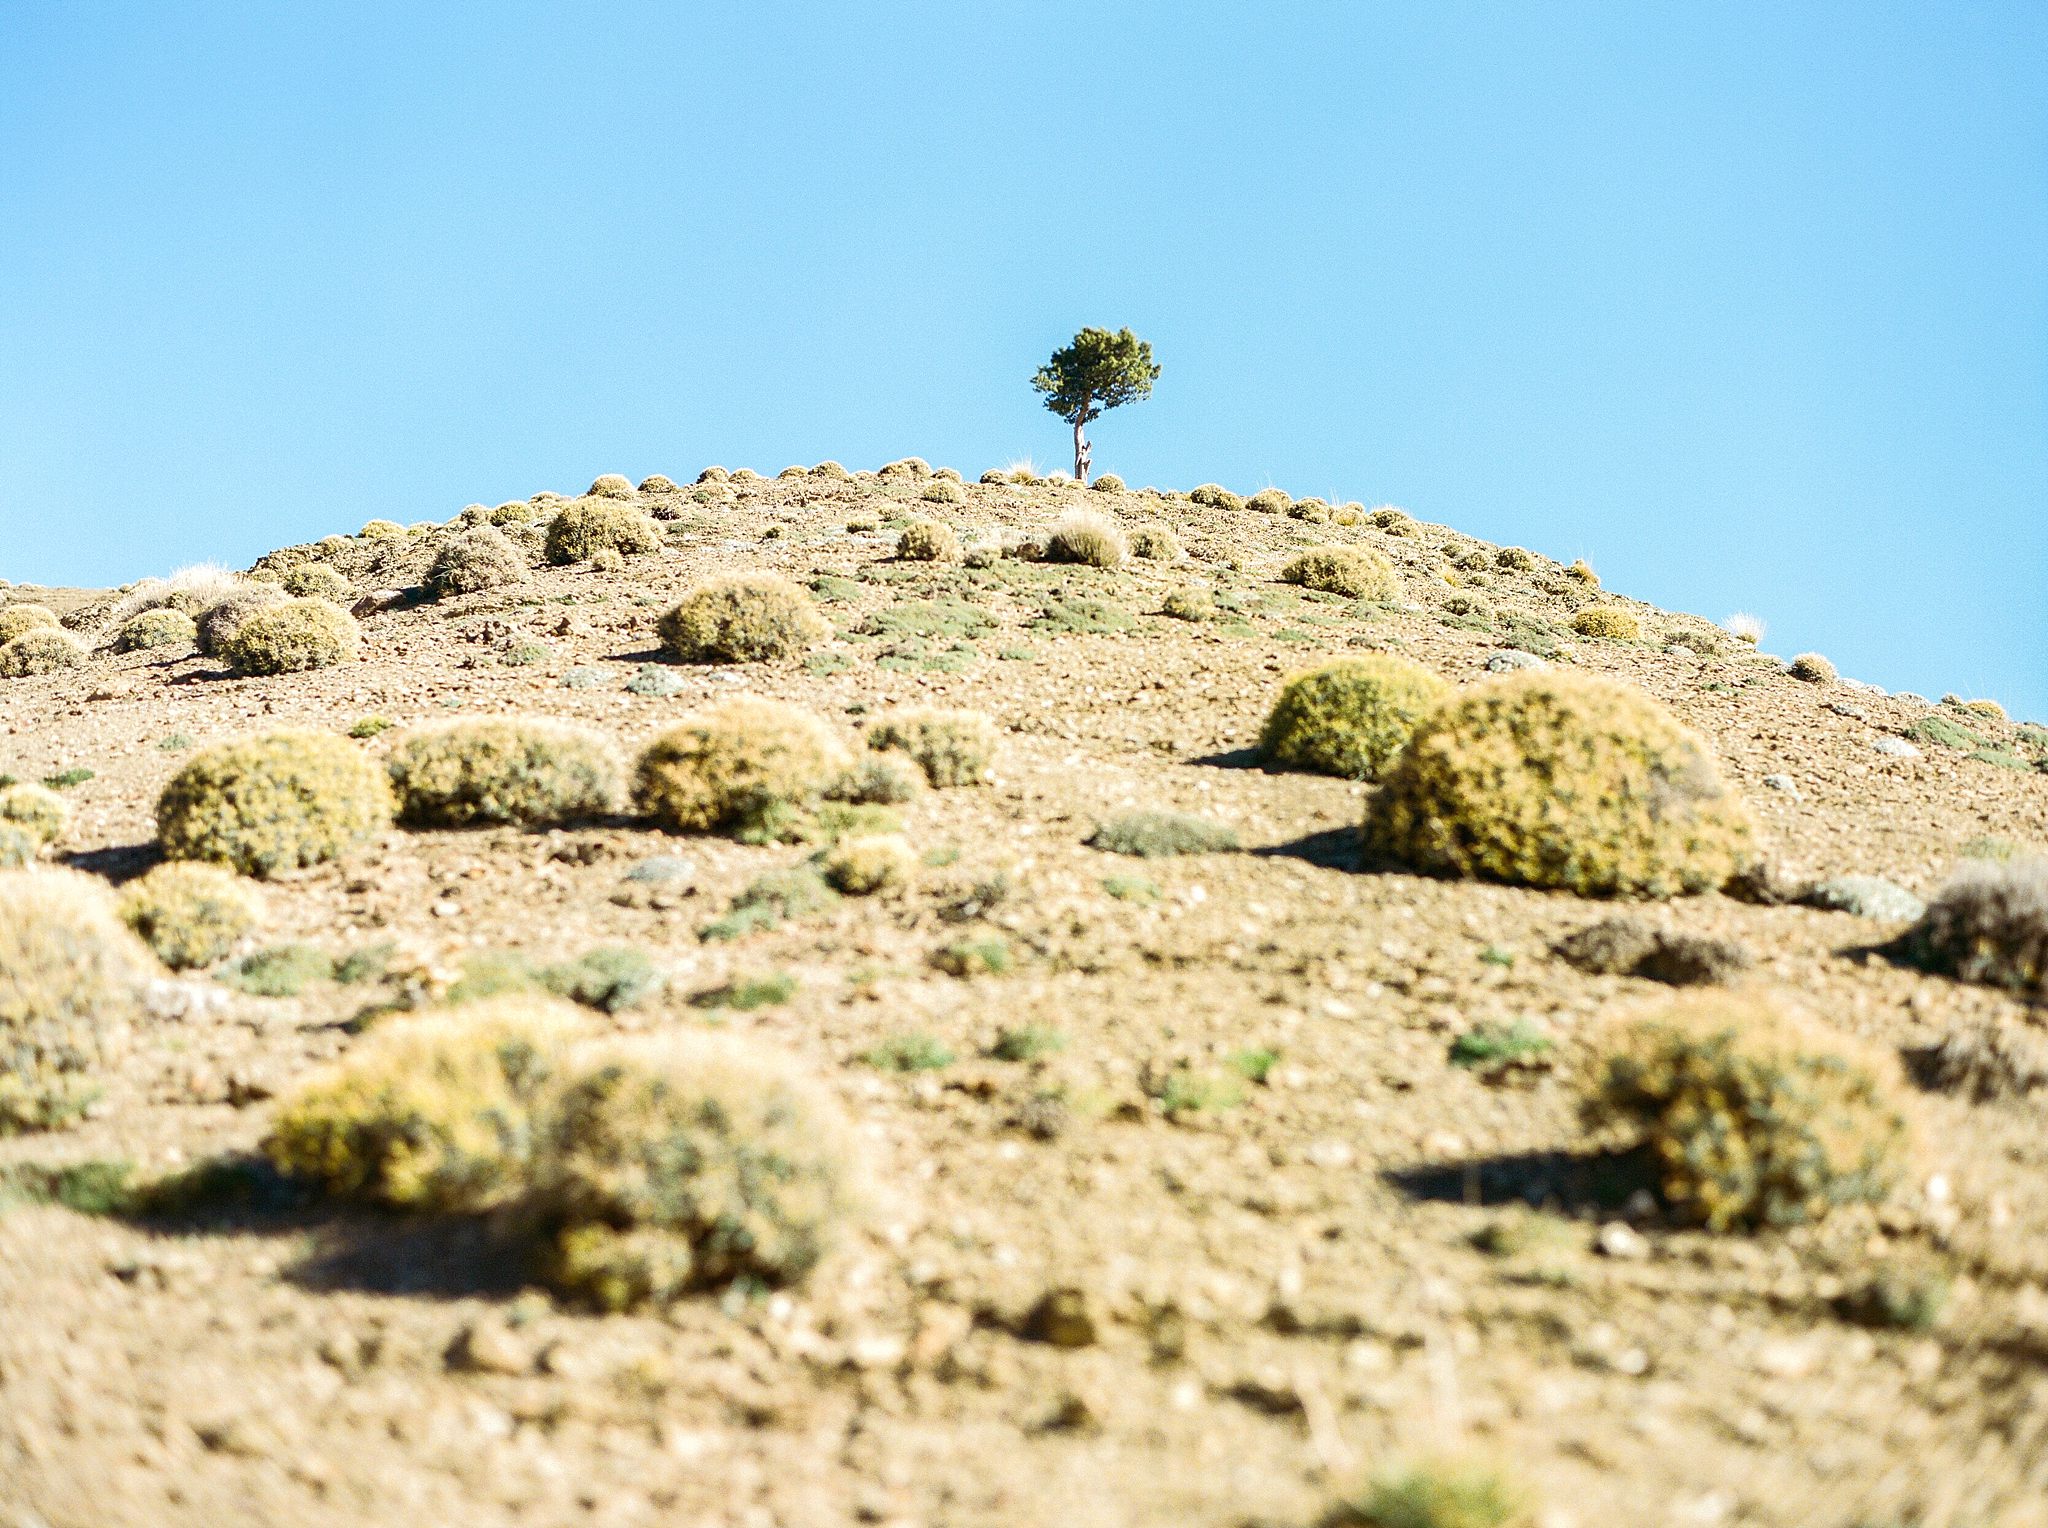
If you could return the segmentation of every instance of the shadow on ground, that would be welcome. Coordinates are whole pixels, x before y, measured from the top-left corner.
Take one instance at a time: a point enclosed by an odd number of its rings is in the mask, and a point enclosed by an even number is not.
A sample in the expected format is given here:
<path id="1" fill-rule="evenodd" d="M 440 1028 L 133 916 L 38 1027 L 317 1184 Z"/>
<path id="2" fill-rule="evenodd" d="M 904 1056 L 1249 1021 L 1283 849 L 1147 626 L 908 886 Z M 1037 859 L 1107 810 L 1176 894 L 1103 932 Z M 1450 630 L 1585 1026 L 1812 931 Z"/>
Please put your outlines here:
<path id="1" fill-rule="evenodd" d="M 1648 1153 L 1640 1148 L 1628 1151 L 1518 1153 L 1391 1170 L 1385 1174 L 1386 1181 L 1413 1200 L 1484 1207 L 1518 1204 L 1565 1213 L 1617 1212 L 1640 1192 L 1655 1193 L 1655 1167 Z"/>

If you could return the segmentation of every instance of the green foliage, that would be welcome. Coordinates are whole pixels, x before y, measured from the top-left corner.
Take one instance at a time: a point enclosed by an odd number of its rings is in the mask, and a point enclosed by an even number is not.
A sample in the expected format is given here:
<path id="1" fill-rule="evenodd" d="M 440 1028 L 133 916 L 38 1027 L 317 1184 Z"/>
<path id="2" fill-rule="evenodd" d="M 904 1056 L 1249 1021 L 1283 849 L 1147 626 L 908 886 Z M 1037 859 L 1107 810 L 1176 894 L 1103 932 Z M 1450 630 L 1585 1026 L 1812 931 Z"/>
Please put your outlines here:
<path id="1" fill-rule="evenodd" d="M 364 524 L 357 534 L 361 539 L 372 540 L 393 540 L 404 539 L 407 534 L 405 528 L 388 519 L 382 518 L 374 518 Z"/>
<path id="2" fill-rule="evenodd" d="M 1336 1505 L 1324 1517 L 1320 1528 L 1518 1528 L 1530 1520 L 1524 1496 L 1494 1471 L 1474 1466 L 1432 1464 L 1380 1474 L 1355 1496 Z"/>
<path id="3" fill-rule="evenodd" d="M 86 648 L 75 636 L 61 628 L 36 626 L 0 645 L 0 677 L 17 678 L 45 675 L 84 666 L 88 657 Z"/>
<path id="4" fill-rule="evenodd" d="M 1718 993 L 1687 998 L 1622 1030 L 1609 1047 L 1583 1105 L 1590 1127 L 1625 1135 L 1647 1148 L 1657 1165 L 1662 1193 L 1676 1214 L 1716 1230 L 1795 1224 L 1821 1219 L 1836 1205 L 1880 1200 L 1907 1167 L 1913 1144 L 1892 1056 L 1810 1026 L 1766 999 Z"/>
<path id="5" fill-rule="evenodd" d="M 1890 951 L 1898 960 L 1926 970 L 2035 997 L 2048 995 L 2048 859 L 2036 857 L 1966 864 L 1930 902 L 1920 918 L 1897 939 Z"/>
<path id="6" fill-rule="evenodd" d="M 852 804 L 879 805 L 900 804 L 914 799 L 923 791 L 925 779 L 921 764 L 905 753 L 870 753 L 862 758 L 843 776 L 832 785 L 828 794 L 835 800 Z"/>
<path id="7" fill-rule="evenodd" d="M 1084 596 L 1056 596 L 1047 599 L 1040 611 L 1029 623 L 1033 629 L 1048 633 L 1101 635 L 1130 630 L 1136 624 L 1129 613 L 1112 602 Z"/>
<path id="8" fill-rule="evenodd" d="M 859 897 L 900 890 L 910 885 L 919 867 L 916 855 L 901 834 L 872 834 L 841 837 L 826 853 L 822 861 L 822 874 L 832 888 L 845 895 Z"/>
<path id="9" fill-rule="evenodd" d="M 20 828 L 39 847 L 51 845 L 60 839 L 68 826 L 70 818 L 70 807 L 50 787 L 21 783 L 0 786 L 0 822 Z"/>
<path id="10" fill-rule="evenodd" d="M 1234 511 L 1243 509 L 1246 503 L 1241 497 L 1214 483 L 1204 483 L 1190 492 L 1189 497 L 1193 503 L 1221 510 Z"/>
<path id="11" fill-rule="evenodd" d="M 1277 487 L 1268 487 L 1257 492 L 1246 500 L 1244 507 L 1256 512 L 1271 514 L 1284 514 L 1293 502 L 1291 496 Z"/>
<path id="12" fill-rule="evenodd" d="M 666 979 L 645 952 L 633 947 L 608 946 L 594 949 L 573 960 L 543 968 L 539 974 L 540 984 L 554 995 L 612 1015 L 642 1005 L 661 990 Z"/>
<path id="13" fill-rule="evenodd" d="M 827 909 L 838 902 L 837 894 L 827 885 L 818 867 L 808 862 L 800 866 L 768 872 L 753 881 L 735 897 L 726 915 L 701 929 L 700 938 L 707 942 L 725 941 L 778 926 L 783 920 L 807 916 Z"/>
<path id="14" fill-rule="evenodd" d="M 1500 570 L 1510 572 L 1530 572 L 1536 568 L 1536 560 L 1533 554 L 1522 548 L 1510 546 L 1499 548 L 1494 557 L 1495 564 Z"/>
<path id="15" fill-rule="evenodd" d="M 657 631 L 665 650 L 685 662 L 757 662 L 792 657 L 825 640 L 831 631 L 806 594 L 790 582 L 772 574 L 738 574 L 717 576 L 696 586 L 660 620 Z"/>
<path id="16" fill-rule="evenodd" d="M 362 740 L 377 736 L 396 725 L 389 719 L 381 716 L 368 716 L 358 720 L 349 727 L 346 735 L 353 739 Z"/>
<path id="17" fill-rule="evenodd" d="M 989 1052 L 996 1060 L 1015 1063 L 1030 1062 L 1063 1050 L 1066 1043 L 1065 1036 L 1058 1030 L 1044 1025 L 1028 1024 L 1006 1028 L 999 1034 Z"/>
<path id="18" fill-rule="evenodd" d="M 633 793 L 636 806 L 669 832 L 724 832 L 757 837 L 776 836 L 844 774 L 852 761 L 850 752 L 824 721 L 808 710 L 782 702 L 743 696 L 721 701 L 653 740 L 637 764 Z"/>
<path id="19" fill-rule="evenodd" d="M 52 791 L 69 789 L 88 782 L 97 777 L 94 770 L 81 766 L 72 766 L 44 777 L 42 783 L 45 788 Z"/>
<path id="20" fill-rule="evenodd" d="M 302 599 L 318 599 L 337 604 L 347 601 L 352 593 L 350 582 L 332 566 L 319 562 L 306 562 L 289 569 L 283 577 L 283 588 L 289 596 Z"/>
<path id="21" fill-rule="evenodd" d="M 861 629 L 864 635 L 893 637 L 914 636 L 968 640 L 995 628 L 996 618 L 984 607 L 951 596 L 928 600 L 908 601 L 874 612 L 863 621 Z"/>
<path id="22" fill-rule="evenodd" d="M 1242 1080 L 1235 1074 L 1201 1072 L 1184 1065 L 1177 1065 L 1148 1075 L 1144 1080 L 1147 1094 L 1156 1100 L 1162 1112 L 1170 1118 L 1189 1113 L 1216 1113 L 1237 1107 L 1244 1099 Z"/>
<path id="23" fill-rule="evenodd" d="M 1985 746 L 1987 739 L 1939 714 L 1931 713 L 1917 720 L 1907 731 L 1906 735 L 1910 740 L 1963 750 L 1969 750 Z"/>
<path id="24" fill-rule="evenodd" d="M 955 505 L 965 502 L 966 496 L 964 488 L 954 479 L 936 478 L 925 486 L 918 497 L 925 502 L 949 505 Z"/>
<path id="25" fill-rule="evenodd" d="M 1554 1042 L 1529 1020 L 1518 1020 L 1510 1025 L 1482 1024 L 1459 1035 L 1448 1048 L 1451 1064 L 1479 1071 L 1492 1072 L 1524 1066 L 1549 1054 L 1554 1048 Z"/>
<path id="26" fill-rule="evenodd" d="M 1126 485 L 1121 477 L 1112 473 L 1105 473 L 1098 476 L 1090 486 L 1096 491 L 1105 492 L 1124 492 Z"/>
<path id="27" fill-rule="evenodd" d="M 1235 1052 L 1226 1058 L 1226 1066 L 1247 1081 L 1262 1085 L 1266 1083 L 1272 1071 L 1281 1058 L 1281 1051 L 1270 1047 L 1254 1047 Z"/>
<path id="28" fill-rule="evenodd" d="M 608 497 L 578 499 L 561 510 L 547 528 L 544 549 L 546 558 L 551 564 L 564 565 L 591 559 L 600 552 L 613 552 L 623 557 L 655 552 L 662 544 L 661 532 L 652 520 L 631 504 Z"/>
<path id="29" fill-rule="evenodd" d="M 117 650 L 126 652 L 168 647 L 186 647 L 196 645 L 197 625 L 190 615 L 173 607 L 163 606 L 141 612 L 123 624 L 116 636 L 114 644 Z"/>
<path id="30" fill-rule="evenodd" d="M 1400 657 L 1373 655 L 1338 659 L 1286 678 L 1262 732 L 1259 749 L 1267 768 L 1301 770 L 1352 779 L 1377 779 L 1408 741 L 1418 724 L 1449 692 L 1450 687 L 1427 669 Z"/>
<path id="31" fill-rule="evenodd" d="M 1161 893 L 1157 883 L 1145 877 L 1130 875 L 1113 875 L 1104 878 L 1101 883 L 1105 892 L 1116 900 L 1140 903 L 1151 903 L 1159 900 Z"/>
<path id="32" fill-rule="evenodd" d="M 1572 629 L 1580 635 L 1597 638 L 1632 641 L 1641 639 L 1641 627 L 1639 619 L 1633 611 L 1621 606 L 1601 605 L 1580 610 L 1574 616 L 1571 623 Z"/>
<path id="33" fill-rule="evenodd" d="M 119 903 L 122 920 L 144 941 L 164 964 L 175 969 L 204 968 L 222 959 L 261 924 L 264 910 L 261 896 L 253 886 L 218 866 L 196 862 L 174 861 L 159 865 L 124 889 Z"/>
<path id="34" fill-rule="evenodd" d="M 621 474 L 601 474 L 591 484 L 586 492 L 586 497 L 631 501 L 635 496 L 635 490 L 630 480 Z"/>
<path id="35" fill-rule="evenodd" d="M 889 1036 L 863 1053 L 861 1058 L 866 1064 L 879 1070 L 902 1073 L 942 1069 L 952 1064 L 955 1058 L 954 1053 L 937 1039 L 920 1032 L 909 1032 Z"/>
<path id="36" fill-rule="evenodd" d="M 205 607 L 196 621 L 196 644 L 200 653 L 209 656 L 223 656 L 225 645 L 244 622 L 257 611 L 285 603 L 288 597 L 280 586 L 271 583 L 253 582 L 242 585 Z"/>
<path id="37" fill-rule="evenodd" d="M 1033 388 L 1045 396 L 1046 408 L 1071 424 L 1086 425 L 1107 410 L 1147 397 L 1162 368 L 1153 362 L 1150 344 L 1138 339 L 1128 327 L 1113 333 L 1102 328 L 1083 328 L 1069 345 L 1056 351 L 1031 379 Z"/>
<path id="38" fill-rule="evenodd" d="M 222 981 L 250 995 L 275 998 L 298 996 L 311 984 L 333 979 L 335 968 L 333 958 L 317 947 L 302 943 L 289 943 L 255 951 L 220 976 Z"/>
<path id="39" fill-rule="evenodd" d="M 1718 888 L 1752 857 L 1753 824 L 1745 805 L 1723 781 L 1709 745 L 1641 691 L 1612 680 L 1540 670 L 1511 674 L 1467 687 L 1424 718 L 1368 806 L 1364 836 L 1371 852 L 1429 873 L 1478 877 L 1592 895 L 1659 897 Z"/>
<path id="40" fill-rule="evenodd" d="M 1012 955 L 1006 942 L 999 936 L 991 935 L 954 941 L 936 950 L 931 957 L 931 965 L 947 974 L 962 978 L 980 975 L 1002 975 L 1012 965 Z"/>
<path id="41" fill-rule="evenodd" d="M 982 783 L 997 748 L 997 732 L 993 720 L 979 711 L 921 708 L 895 711 L 877 720 L 867 731 L 867 746 L 874 751 L 900 751 L 914 761 L 932 786 L 944 788 Z"/>
<path id="42" fill-rule="evenodd" d="M 714 1009 L 729 1009 L 743 1012 L 782 1004 L 790 999 L 798 989 L 797 979 L 786 973 L 778 972 L 763 976 L 739 978 L 723 986 L 697 995 L 692 1001 L 696 1006 Z"/>
<path id="43" fill-rule="evenodd" d="M 899 559 L 924 562 L 957 562 L 961 556 L 960 542 L 952 528 L 942 522 L 930 520 L 914 520 L 900 533 L 896 550 Z"/>
<path id="44" fill-rule="evenodd" d="M 298 598 L 252 611 L 220 642 L 220 655 L 244 675 L 273 675 L 307 671 L 357 659 L 361 641 L 357 623 L 347 611 L 323 598 Z"/>
<path id="45" fill-rule="evenodd" d="M 1092 847 L 1116 854 L 1147 858 L 1233 851 L 1239 846 L 1235 830 L 1188 814 L 1169 811 L 1137 811 L 1119 815 L 1100 825 L 1086 842 Z"/>
<path id="46" fill-rule="evenodd" d="M 508 718 L 454 721 L 418 729 L 400 739 L 387 764 L 402 821 L 406 826 L 457 828 L 505 824 L 531 828 L 560 825 L 613 811 L 619 795 L 619 766 L 608 742 L 593 732 L 561 723 Z"/>
<path id="47" fill-rule="evenodd" d="M 137 1206 L 134 1163 L 123 1160 L 89 1160 L 50 1167 L 27 1163 L 0 1169 L 0 1213 L 12 1204 L 55 1205 L 83 1215 L 101 1216 L 128 1213 Z"/>
<path id="48" fill-rule="evenodd" d="M 213 860 L 258 877 L 333 859 L 382 830 L 392 818 L 391 792 L 385 770 L 349 742 L 327 733 L 278 732 L 214 746 L 195 755 L 168 783 L 157 802 L 158 837 L 168 858 Z"/>
<path id="49" fill-rule="evenodd" d="M 1367 547 L 1328 546 L 1309 550 L 1292 559 L 1281 571 L 1282 581 L 1318 591 L 1336 593 L 1355 598 L 1384 601 L 1397 597 L 1400 585 L 1392 563 L 1383 555 Z"/>
<path id="50" fill-rule="evenodd" d="M 467 530 L 444 541 L 426 575 L 425 586 L 437 599 L 522 584 L 529 580 L 526 558 L 500 530 L 488 523 Z"/>

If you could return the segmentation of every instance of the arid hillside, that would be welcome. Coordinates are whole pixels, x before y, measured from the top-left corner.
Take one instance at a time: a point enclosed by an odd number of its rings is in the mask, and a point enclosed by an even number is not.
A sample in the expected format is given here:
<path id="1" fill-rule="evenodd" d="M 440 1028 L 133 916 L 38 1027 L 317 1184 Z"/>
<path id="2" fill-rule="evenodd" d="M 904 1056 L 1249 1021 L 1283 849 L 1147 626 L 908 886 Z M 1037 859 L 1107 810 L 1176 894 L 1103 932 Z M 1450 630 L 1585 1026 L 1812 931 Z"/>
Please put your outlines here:
<path id="1" fill-rule="evenodd" d="M 1595 572 L 1358 505 L 936 473 L 919 463 L 625 482 L 280 550 L 255 566 L 57 600 L 0 587 L 0 777 L 0 980 L 0 1525 L 10 1528 L 417 1524 L 1402 1528 L 2040 1528 L 2048 1523 L 2048 911 L 2048 732 L 1966 699 L 1890 695 L 1601 587 Z M 1281 688 L 1334 659 L 1350 688 Z"/>

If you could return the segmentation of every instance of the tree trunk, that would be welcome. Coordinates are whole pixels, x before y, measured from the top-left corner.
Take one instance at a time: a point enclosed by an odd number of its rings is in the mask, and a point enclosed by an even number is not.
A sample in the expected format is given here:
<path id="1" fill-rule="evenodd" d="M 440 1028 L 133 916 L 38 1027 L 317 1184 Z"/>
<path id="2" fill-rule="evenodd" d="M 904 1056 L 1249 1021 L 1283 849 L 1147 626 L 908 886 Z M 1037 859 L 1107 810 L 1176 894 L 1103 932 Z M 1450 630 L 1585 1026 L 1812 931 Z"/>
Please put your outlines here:
<path id="1" fill-rule="evenodd" d="M 1084 434 L 1084 424 L 1087 416 L 1085 402 L 1083 409 L 1077 413 L 1073 421 L 1074 443 L 1074 477 L 1086 487 L 1089 462 L 1089 450 Z"/>

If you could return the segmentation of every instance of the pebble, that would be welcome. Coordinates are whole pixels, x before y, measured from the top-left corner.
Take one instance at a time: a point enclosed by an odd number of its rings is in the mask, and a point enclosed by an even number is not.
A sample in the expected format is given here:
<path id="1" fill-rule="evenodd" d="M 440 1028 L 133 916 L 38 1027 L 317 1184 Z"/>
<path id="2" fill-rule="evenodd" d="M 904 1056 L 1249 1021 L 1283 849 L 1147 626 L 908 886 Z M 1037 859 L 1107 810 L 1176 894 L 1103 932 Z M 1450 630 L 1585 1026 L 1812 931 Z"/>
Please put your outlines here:
<path id="1" fill-rule="evenodd" d="M 1604 1256 L 1619 1260 L 1639 1260 L 1648 1256 L 1649 1241 L 1624 1222 L 1611 1220 L 1600 1227 L 1594 1238 L 1595 1249 Z"/>
<path id="2" fill-rule="evenodd" d="M 1902 758 L 1916 758 L 1921 756 L 1921 750 L 1904 739 L 1892 736 L 1884 736 L 1875 740 L 1872 745 L 1874 750 L 1886 756 Z"/>
<path id="3" fill-rule="evenodd" d="M 1826 709 L 1835 714 L 1858 721 L 1869 722 L 1870 716 L 1866 709 L 1853 703 L 1839 700 L 1832 700 L 1825 703 Z"/>
<path id="4" fill-rule="evenodd" d="M 1548 662 L 1535 654 L 1515 649 L 1495 651 L 1484 660 L 1486 670 L 1493 673 L 1502 673 L 1530 669 L 1537 670 L 1549 668 Z"/>
<path id="5" fill-rule="evenodd" d="M 1891 921 L 1914 921 L 1924 913 L 1924 903 L 1910 892 L 1885 878 L 1865 875 L 1849 875 L 1824 880 L 1812 887 L 1802 899 L 1807 905 L 1861 917 Z"/>
<path id="6" fill-rule="evenodd" d="M 625 873 L 623 879 L 633 883 L 664 884 L 690 881 L 695 877 L 696 867 L 692 860 L 675 855 L 656 855 L 638 862 Z"/>
<path id="7" fill-rule="evenodd" d="M 1091 1346 L 1097 1341 L 1098 1329 L 1086 1295 L 1079 1289 L 1069 1286 L 1049 1290 L 1027 1316 L 1025 1326 L 1026 1336 L 1062 1348 L 1077 1348 Z"/>
<path id="8" fill-rule="evenodd" d="M 667 698 L 682 693 L 688 686 L 684 679 L 670 670 L 650 663 L 639 667 L 631 678 L 626 681 L 624 689 L 632 694 L 653 698 Z"/>
<path id="9" fill-rule="evenodd" d="M 464 1326 L 449 1345 L 444 1356 L 447 1368 L 459 1372 L 517 1375 L 528 1373 L 533 1363 L 533 1355 L 529 1348 L 502 1325 L 486 1320 Z"/>
<path id="10" fill-rule="evenodd" d="M 1797 784 L 1793 777 L 1782 773 L 1766 775 L 1761 783 L 1766 787 L 1789 795 L 1795 802 L 1803 799 Z"/>

